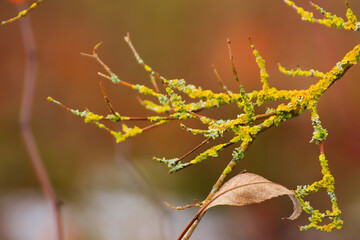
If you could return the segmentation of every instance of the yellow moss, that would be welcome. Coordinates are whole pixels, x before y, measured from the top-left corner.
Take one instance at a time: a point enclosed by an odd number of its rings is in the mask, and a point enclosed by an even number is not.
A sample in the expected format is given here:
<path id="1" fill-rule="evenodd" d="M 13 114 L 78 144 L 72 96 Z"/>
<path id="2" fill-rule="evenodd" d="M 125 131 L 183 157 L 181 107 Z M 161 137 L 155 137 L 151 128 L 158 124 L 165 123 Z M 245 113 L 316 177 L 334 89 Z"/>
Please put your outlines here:
<path id="1" fill-rule="evenodd" d="M 281 104 L 277 107 L 276 111 L 279 112 L 288 112 L 292 110 L 292 107 L 288 105 L 282 104 Z"/>
<path id="2" fill-rule="evenodd" d="M 263 124 L 264 124 L 265 127 L 269 127 L 274 124 L 274 122 L 275 116 L 271 116 L 271 117 L 265 120 Z"/>
<path id="3" fill-rule="evenodd" d="M 147 100 L 145 100 L 140 103 L 145 106 L 145 108 L 149 109 L 150 110 L 154 111 L 158 113 L 165 113 L 170 111 L 171 109 L 172 108 L 168 105 L 164 104 L 165 105 L 160 105 L 154 103 L 154 102 Z"/>
<path id="4" fill-rule="evenodd" d="M 249 131 L 251 135 L 256 135 L 261 129 L 261 127 L 259 126 L 255 126 L 251 127 Z"/>
<path id="5" fill-rule="evenodd" d="M 152 122 L 154 122 L 162 120 L 163 119 L 159 116 L 150 116 L 152 117 L 148 117 L 148 121 L 149 120 Z"/>
<path id="6" fill-rule="evenodd" d="M 298 8 L 298 14 L 300 14 L 302 18 L 302 20 L 309 22 L 314 22 L 314 17 L 312 12 L 305 11 L 303 8 L 299 7 Z"/>
<path id="7" fill-rule="evenodd" d="M 54 103 L 58 105 L 63 105 L 58 101 L 56 100 L 49 96 L 48 95 L 47 100 Z"/>
<path id="8" fill-rule="evenodd" d="M 136 126 L 133 128 L 129 128 L 124 124 L 123 123 L 122 128 L 123 134 L 120 130 L 119 132 L 114 131 L 110 131 L 110 132 L 115 138 L 117 143 L 118 143 L 127 139 L 127 138 L 135 136 L 141 133 L 142 133 L 142 129 Z"/>
<path id="9" fill-rule="evenodd" d="M 278 63 L 279 71 L 282 72 L 284 74 L 292 76 L 302 76 L 311 77 L 313 76 L 322 78 L 325 77 L 325 74 L 317 70 L 312 69 L 308 71 L 305 71 L 298 67 L 296 70 L 286 70 L 284 67 L 279 64 Z"/>
<path id="10" fill-rule="evenodd" d="M 227 144 L 221 144 L 214 146 L 200 154 L 194 159 L 189 162 L 192 164 L 194 164 L 199 163 L 205 159 L 209 157 L 216 157 L 218 156 L 218 152 L 223 149 L 223 147 Z"/>
<path id="11" fill-rule="evenodd" d="M 85 119 L 84 120 L 85 123 L 88 123 L 96 121 L 96 122 L 103 119 L 104 117 L 105 116 L 98 115 L 91 112 L 88 112 L 88 113 Z"/>
<path id="12" fill-rule="evenodd" d="M 96 125 L 101 129 L 106 129 L 107 127 L 103 124 L 100 123 Z"/>
<path id="13" fill-rule="evenodd" d="M 332 27 L 333 26 L 342 29 L 357 31 L 360 29 L 360 22 L 358 22 L 356 16 L 355 16 L 350 8 L 347 8 L 346 17 L 347 15 L 347 21 L 346 21 L 342 18 L 328 12 L 319 6 L 313 3 L 311 3 L 315 8 L 318 11 L 323 14 L 324 18 L 322 19 L 314 19 L 313 13 L 311 12 L 306 11 L 302 8 L 301 7 L 297 7 L 294 3 L 290 1 L 284 1 L 290 6 L 295 6 L 295 8 L 297 8 L 298 14 L 300 14 L 303 20 L 311 23 L 316 21 L 317 22 L 328 27 Z"/>
<path id="14" fill-rule="evenodd" d="M 152 72 L 152 68 L 149 66 L 145 64 L 144 67 L 147 72 Z"/>
<path id="15" fill-rule="evenodd" d="M 245 114 L 241 114 L 238 118 L 238 119 L 240 123 L 245 124 L 249 122 L 249 117 Z"/>
<path id="16" fill-rule="evenodd" d="M 263 90 L 265 90 L 269 88 L 268 80 L 269 76 L 269 75 L 266 70 L 265 65 L 265 61 L 261 56 L 258 50 L 254 48 L 256 47 L 252 44 L 251 46 L 253 50 L 253 54 L 256 58 L 256 63 L 257 61 L 258 66 L 260 69 L 260 75 L 261 81 L 263 84 Z"/>
<path id="17" fill-rule="evenodd" d="M 154 90 L 143 85 L 137 84 L 136 85 L 132 85 L 132 88 L 139 91 L 139 93 L 145 94 L 146 95 L 150 95 L 158 97 L 160 96 L 160 94 L 155 92 Z"/>
<path id="18" fill-rule="evenodd" d="M 359 62 L 360 56 L 360 44 L 356 46 L 355 47 L 352 51 L 348 52 L 344 58 L 341 62 L 345 63 L 352 64 L 352 65 L 357 64 L 358 60 Z"/>
<path id="19" fill-rule="evenodd" d="M 35 9 L 38 5 L 39 4 L 43 1 L 41 0 L 37 0 L 36 2 L 31 4 L 28 8 L 18 13 L 17 16 L 14 17 L 7 20 L 1 21 L 1 25 L 3 26 L 4 25 L 15 21 L 21 18 L 26 16 L 31 10 Z"/>
<path id="20" fill-rule="evenodd" d="M 21 17 L 27 16 L 26 15 L 28 11 L 24 10 L 22 11 L 17 14 Z"/>
<path id="21" fill-rule="evenodd" d="M 225 175 L 227 175 L 231 173 L 232 169 L 233 168 L 227 167 L 226 167 L 223 172 L 224 172 Z"/>
<path id="22" fill-rule="evenodd" d="M 290 6 L 294 6 L 295 5 L 293 1 L 288 0 L 284 1 Z"/>

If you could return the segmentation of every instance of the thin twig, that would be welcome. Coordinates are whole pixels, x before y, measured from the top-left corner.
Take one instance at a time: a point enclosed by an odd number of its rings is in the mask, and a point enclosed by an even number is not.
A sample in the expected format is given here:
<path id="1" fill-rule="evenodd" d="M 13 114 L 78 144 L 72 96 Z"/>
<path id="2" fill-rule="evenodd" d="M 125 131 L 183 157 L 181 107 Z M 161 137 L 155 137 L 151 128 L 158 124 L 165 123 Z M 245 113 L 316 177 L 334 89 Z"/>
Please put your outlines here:
<path id="1" fill-rule="evenodd" d="M 140 56 L 133 45 L 130 38 L 130 33 L 128 32 L 126 36 L 124 38 L 125 42 L 127 43 L 134 55 L 137 61 L 140 65 L 144 67 L 144 69 L 152 75 L 158 78 L 163 84 L 165 79 L 165 78 L 157 72 L 153 70 L 150 66 L 146 64 L 142 58 Z"/>
<path id="2" fill-rule="evenodd" d="M 21 18 L 26 16 L 29 12 L 36 8 L 43 0 L 37 0 L 36 2 L 30 5 L 31 6 L 24 10 L 21 10 L 21 6 L 17 9 L 20 9 L 18 15 L 14 17 L 7 20 L 5 20 L 1 22 L 1 26 L 3 26 L 7 24 L 15 21 Z"/>
<path id="3" fill-rule="evenodd" d="M 186 205 L 181 207 L 177 207 L 173 206 L 165 201 L 164 200 L 164 204 L 168 207 L 173 210 L 183 210 L 188 208 L 197 207 L 198 205 L 199 204 Z"/>
<path id="4" fill-rule="evenodd" d="M 237 73 L 234 62 L 234 59 L 231 48 L 231 42 L 229 38 L 228 37 L 227 42 L 228 48 L 230 60 L 231 60 L 232 69 L 235 80 L 240 84 L 240 81 L 238 76 Z"/>
<path id="5" fill-rule="evenodd" d="M 191 111 L 187 111 L 189 114 L 194 116 L 198 119 L 201 119 L 203 116 L 204 118 L 204 116 L 197 114 Z M 212 120 L 215 121 L 217 120 L 212 119 L 207 117 L 207 118 Z"/>
<path id="6" fill-rule="evenodd" d="M 156 80 L 153 74 L 149 74 L 150 80 L 154 88 L 157 93 L 160 93 L 160 90 L 156 82 Z"/>
<path id="7" fill-rule="evenodd" d="M 227 88 L 227 87 L 224 83 L 216 68 L 214 64 L 212 64 L 211 67 L 212 68 L 217 80 L 221 87 L 225 90 L 229 97 L 230 96 L 231 98 L 231 93 Z"/>
<path id="8" fill-rule="evenodd" d="M 292 7 L 297 13 L 299 8 L 297 5 L 293 4 L 289 7 Z M 313 19 L 315 23 L 320 23 L 319 19 L 313 18 L 315 19 Z M 288 4 L 289 0 L 284 0 L 285 3 Z"/>
<path id="9" fill-rule="evenodd" d="M 108 97 L 107 98 L 107 94 L 104 86 L 103 85 L 103 84 L 100 80 L 100 86 L 102 93 L 104 97 L 104 99 L 109 108 L 110 112 L 114 115 L 116 115 L 116 114 L 113 109 L 112 106 L 112 105 Z"/>
<path id="10" fill-rule="evenodd" d="M 127 117 L 130 118 L 125 120 L 130 121 L 152 121 L 149 118 L 151 117 Z M 158 117 L 158 118 L 160 121 L 165 120 L 177 120 L 176 118 L 172 117 Z M 123 121 L 125 121 L 124 119 Z"/>
<path id="11" fill-rule="evenodd" d="M 162 120 L 164 121 L 160 121 L 156 123 L 143 128 L 142 127 L 142 132 L 149 130 L 153 128 L 161 125 L 169 121 L 165 120 Z"/>
<path id="12" fill-rule="evenodd" d="M 226 143 L 223 147 L 223 149 L 224 149 L 234 144 L 234 142 L 230 142 L 230 141 Z M 190 162 L 190 164 L 183 166 L 182 169 L 184 169 L 193 165 L 197 163 L 196 162 L 194 163 Z M 191 152 L 195 151 L 198 147 L 202 145 L 204 143 L 200 143 L 200 145 L 196 146 L 195 149 L 191 150 Z M 173 173 L 171 170 L 169 172 L 170 174 Z M 186 157 L 184 156 L 182 157 L 180 158 L 182 158 Z M 179 160 L 175 161 L 178 162 L 179 162 Z"/>
<path id="13" fill-rule="evenodd" d="M 154 116 L 148 116 L 146 117 L 125 117 L 124 119 L 120 119 L 117 121 L 155 121 L 151 119 L 154 117 Z M 70 108 L 60 102 L 53 99 L 49 97 L 48 100 L 51 101 L 56 102 L 57 106 L 58 105 L 67 111 L 71 112 L 78 111 Z M 179 120 L 173 117 L 163 117 L 155 116 L 156 117 L 157 121 L 162 121 Z M 100 120 L 108 120 L 115 121 L 112 117 L 111 119 L 107 116 L 102 116 L 104 117 Z M 86 108 L 85 108 L 88 113 L 91 111 Z M 115 116 L 118 116 L 118 114 L 114 113 Z M 87 116 L 82 116 L 85 117 Z"/>
<path id="14" fill-rule="evenodd" d="M 97 53 L 97 48 L 103 43 L 101 42 L 94 46 L 92 54 L 84 53 L 79 53 L 83 56 L 94 58 L 105 70 L 110 76 L 104 74 L 100 72 L 97 74 L 111 81 L 120 84 L 130 88 L 133 88 L 133 84 L 120 80 L 117 76 L 100 58 Z M 115 78 L 116 80 L 113 79 Z"/>
<path id="15" fill-rule="evenodd" d="M 277 111 L 273 111 L 273 112 L 262 114 L 261 114 L 254 116 L 254 120 L 257 120 L 265 118 L 276 115 L 278 113 Z"/>
<path id="16" fill-rule="evenodd" d="M 63 236 L 62 224 L 60 212 L 60 205 L 58 201 L 54 190 L 42 161 L 35 139 L 32 132 L 30 121 L 34 97 L 35 81 L 37 77 L 37 68 L 38 62 L 36 54 L 36 48 L 32 29 L 30 21 L 30 18 L 25 18 L 20 21 L 21 30 L 26 56 L 26 65 L 24 77 L 24 84 L 21 104 L 20 109 L 20 115 L 19 122 L 21 133 L 30 161 L 43 192 L 47 200 L 51 206 L 53 216 L 56 229 L 56 235 L 55 239 L 62 240 Z M 21 5 L 18 10 L 21 10 Z"/>
<path id="17" fill-rule="evenodd" d="M 182 161 L 183 159 L 198 149 L 205 144 L 211 140 L 211 138 L 207 138 L 195 147 L 189 151 L 177 160 L 175 163 Z"/>
<path id="18" fill-rule="evenodd" d="M 321 142 L 319 143 L 320 149 L 320 154 L 323 155 L 324 155 L 324 151 L 323 142 Z"/>

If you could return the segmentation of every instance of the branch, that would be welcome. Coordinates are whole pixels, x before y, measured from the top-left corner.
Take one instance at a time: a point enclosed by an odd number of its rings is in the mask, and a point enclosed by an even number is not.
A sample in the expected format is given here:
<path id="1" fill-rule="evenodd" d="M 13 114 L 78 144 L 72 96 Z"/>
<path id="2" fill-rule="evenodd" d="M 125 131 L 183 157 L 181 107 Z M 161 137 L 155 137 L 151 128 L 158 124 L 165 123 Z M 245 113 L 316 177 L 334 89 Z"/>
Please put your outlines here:
<path id="1" fill-rule="evenodd" d="M 5 20 L 1 22 L 1 26 L 5 26 L 7 24 L 15 21 L 21 18 L 26 16 L 29 12 L 36 8 L 43 0 L 37 0 L 36 2 L 30 5 L 31 6 L 24 10 L 19 9 L 19 11 L 18 15 L 14 17 L 7 20 Z"/>
<path id="2" fill-rule="evenodd" d="M 38 63 L 36 53 L 37 52 L 32 31 L 30 20 L 29 18 L 24 18 L 20 23 L 22 36 L 26 55 L 26 65 L 24 77 L 24 84 L 20 112 L 19 124 L 21 133 L 29 158 L 31 164 L 42 189 L 44 195 L 51 206 L 53 216 L 56 227 L 56 240 L 63 240 L 63 234 L 62 223 L 60 213 L 60 205 L 57 200 L 55 192 L 49 178 L 46 170 L 44 166 L 31 128 L 30 121 L 33 103 L 33 99 L 35 85 L 35 81 L 37 77 L 37 67 Z"/>

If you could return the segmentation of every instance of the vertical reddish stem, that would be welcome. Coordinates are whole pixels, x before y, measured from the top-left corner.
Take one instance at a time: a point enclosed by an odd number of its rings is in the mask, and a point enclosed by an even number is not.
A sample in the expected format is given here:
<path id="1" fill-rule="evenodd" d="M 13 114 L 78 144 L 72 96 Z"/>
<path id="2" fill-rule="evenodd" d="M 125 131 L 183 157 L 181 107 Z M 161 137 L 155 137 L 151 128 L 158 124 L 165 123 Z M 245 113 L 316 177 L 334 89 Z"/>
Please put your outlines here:
<path id="1" fill-rule="evenodd" d="M 50 205 L 56 227 L 56 240 L 63 240 L 62 227 L 59 205 L 56 198 L 55 192 L 52 186 L 45 168 L 42 162 L 31 128 L 30 123 L 31 114 L 33 103 L 33 99 L 35 86 L 35 82 L 37 75 L 37 60 L 35 43 L 30 21 L 29 16 L 25 17 L 27 18 L 19 19 L 26 57 L 26 64 L 24 76 L 24 82 L 22 98 L 20 109 L 20 115 L 19 122 L 21 134 L 32 166 L 45 196 Z M 19 6 L 19 11 L 21 11 L 23 6 Z"/>

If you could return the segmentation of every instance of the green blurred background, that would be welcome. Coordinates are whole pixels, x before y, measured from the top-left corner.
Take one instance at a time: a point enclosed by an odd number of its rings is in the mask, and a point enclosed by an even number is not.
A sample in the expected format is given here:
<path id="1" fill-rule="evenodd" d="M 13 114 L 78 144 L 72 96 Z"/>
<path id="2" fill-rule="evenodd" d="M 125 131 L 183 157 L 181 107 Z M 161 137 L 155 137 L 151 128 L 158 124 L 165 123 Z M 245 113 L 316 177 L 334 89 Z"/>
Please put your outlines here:
<path id="1" fill-rule="evenodd" d="M 251 91 L 261 87 L 259 72 L 248 41 L 249 35 L 266 61 L 270 85 L 282 89 L 305 89 L 317 80 L 310 78 L 292 78 L 278 73 L 277 62 L 290 69 L 299 65 L 304 69 L 313 68 L 325 72 L 331 69 L 360 39 L 356 33 L 303 22 L 293 9 L 289 8 L 280 0 L 275 1 L 211 0 L 205 1 L 175 0 L 73 1 L 45 1 L 30 14 L 37 47 L 39 65 L 32 120 L 33 131 L 42 157 L 58 196 L 64 203 L 63 210 L 67 240 L 108 239 L 175 239 L 195 213 L 195 209 L 176 212 L 166 209 L 161 202 L 165 200 L 176 205 L 192 204 L 194 199 L 203 200 L 231 157 L 231 149 L 227 149 L 218 157 L 171 175 L 166 167 L 153 161 L 152 156 L 171 158 L 181 156 L 203 140 L 180 129 L 176 121 L 116 145 L 112 136 L 92 125 L 86 125 L 81 119 L 46 101 L 48 95 L 71 107 L 81 109 L 86 107 L 95 112 L 105 114 L 108 110 L 99 87 L 99 80 L 103 81 L 114 109 L 123 115 L 140 116 L 152 114 L 141 107 L 136 98 L 137 94 L 126 88 L 114 85 L 96 74 L 103 69 L 93 60 L 82 56 L 79 52 L 90 52 L 95 43 L 104 42 L 97 52 L 120 78 L 131 83 L 149 84 L 148 76 L 136 62 L 123 37 L 130 32 L 133 43 L 146 63 L 168 78 L 183 78 L 188 82 L 217 92 L 221 90 L 209 65 L 214 64 L 229 88 L 235 92 L 238 87 L 233 78 L 225 39 L 230 38 L 239 76 L 246 90 Z M 308 215 L 304 214 L 292 223 L 280 218 L 291 214 L 291 202 L 285 197 L 243 208 L 221 207 L 209 211 L 194 234 L 193 239 L 355 239 L 360 235 L 360 160 L 360 124 L 359 66 L 355 66 L 323 95 L 318 105 L 320 118 L 329 135 L 325 143 L 325 151 L 336 182 L 336 191 L 344 223 L 343 229 L 327 233 L 315 231 L 300 232 L 297 226 L 306 224 Z M 23 82 L 25 56 L 18 21 L 0 28 L 0 240 L 51 239 L 52 225 L 50 216 L 20 136 L 18 121 Z M 318 146 L 309 143 L 313 130 L 308 112 L 299 117 L 267 131 L 258 137 L 235 172 L 245 169 L 293 189 L 300 184 L 308 184 L 321 178 L 318 158 Z M 317 0 L 316 4 L 344 18 L 346 9 L 342 0 L 332 1 Z M 238 115 L 237 107 L 225 107 L 205 112 L 212 116 L 226 119 Z M 8 1 L 0 1 L 0 19 L 4 20 L 17 15 L 16 7 Z M 310 197 L 315 207 L 323 210 L 331 207 L 326 192 L 322 191 Z M 360 2 L 354 0 L 349 2 L 355 14 L 360 15 Z M 312 9 L 307 1 L 297 1 L 301 7 Z M 199 126 L 195 121 L 190 126 Z"/>

